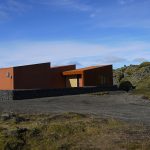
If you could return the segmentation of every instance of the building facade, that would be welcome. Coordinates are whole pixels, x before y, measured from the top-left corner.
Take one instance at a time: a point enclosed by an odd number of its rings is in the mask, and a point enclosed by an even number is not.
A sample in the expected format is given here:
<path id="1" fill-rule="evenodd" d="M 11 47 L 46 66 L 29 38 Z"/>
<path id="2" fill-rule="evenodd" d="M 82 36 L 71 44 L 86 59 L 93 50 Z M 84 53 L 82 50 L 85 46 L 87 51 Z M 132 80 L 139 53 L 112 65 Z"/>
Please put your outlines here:
<path id="1" fill-rule="evenodd" d="M 72 70 L 63 72 L 63 74 L 66 78 L 66 86 L 69 87 L 77 87 L 94 86 L 113 86 L 113 80 L 112 75 L 113 77 L 112 65 L 108 65 L 106 66 L 97 66 L 89 67 L 81 69 Z"/>
<path id="2" fill-rule="evenodd" d="M 81 69 L 76 69 L 76 65 L 71 65 L 63 66 L 53 67 L 52 68 L 50 63 L 45 63 L 41 64 L 38 64 L 22 66 L 15 67 L 5 68 L 0 69 L 0 90 L 5 90 L 26 89 L 44 89 L 65 88 L 91 86 L 113 86 L 113 80 L 112 65 L 101 66 L 97 66 L 89 67 Z"/>

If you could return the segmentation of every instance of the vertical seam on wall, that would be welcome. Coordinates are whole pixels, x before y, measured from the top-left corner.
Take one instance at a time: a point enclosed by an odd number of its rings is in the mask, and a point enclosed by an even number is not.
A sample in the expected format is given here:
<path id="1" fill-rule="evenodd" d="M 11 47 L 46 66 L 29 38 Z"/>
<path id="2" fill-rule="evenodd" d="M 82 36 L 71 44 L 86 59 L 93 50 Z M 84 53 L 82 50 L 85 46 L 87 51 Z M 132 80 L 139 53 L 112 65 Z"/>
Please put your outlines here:
<path id="1" fill-rule="evenodd" d="M 13 82 L 12 80 L 13 86 L 14 87 L 12 87 L 14 91 L 15 87 L 14 85 L 15 83 L 15 75 L 14 66 L 13 68 L 13 77 L 12 78 Z"/>
<path id="2" fill-rule="evenodd" d="M 86 86 L 85 85 L 85 72 L 83 70 L 82 77 L 82 87 Z"/>

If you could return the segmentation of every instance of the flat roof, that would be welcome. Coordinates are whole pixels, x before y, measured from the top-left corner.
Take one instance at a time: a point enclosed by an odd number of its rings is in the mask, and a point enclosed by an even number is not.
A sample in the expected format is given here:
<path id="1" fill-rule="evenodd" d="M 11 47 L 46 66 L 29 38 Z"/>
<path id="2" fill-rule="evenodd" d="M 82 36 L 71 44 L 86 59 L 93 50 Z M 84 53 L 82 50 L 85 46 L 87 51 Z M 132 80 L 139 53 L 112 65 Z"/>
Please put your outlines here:
<path id="1" fill-rule="evenodd" d="M 71 70 L 62 72 L 64 73 L 62 74 L 66 76 L 69 75 L 76 75 L 83 74 L 84 71 L 90 70 L 103 67 L 107 66 L 111 66 L 109 65 L 100 65 L 98 66 L 92 66 L 79 69 Z"/>
<path id="2" fill-rule="evenodd" d="M 14 66 L 10 67 L 0 68 L 0 70 L 3 69 L 8 69 L 15 68 L 26 67 L 37 66 L 42 65 L 46 65 L 51 66 L 51 63 L 49 62 L 45 63 L 43 63 L 33 64 L 26 65 Z"/>
<path id="3" fill-rule="evenodd" d="M 58 66 L 51 66 L 51 69 L 55 69 L 60 68 L 73 66 L 76 67 L 76 65 L 74 64 L 70 64 L 72 65 L 68 65 Z"/>

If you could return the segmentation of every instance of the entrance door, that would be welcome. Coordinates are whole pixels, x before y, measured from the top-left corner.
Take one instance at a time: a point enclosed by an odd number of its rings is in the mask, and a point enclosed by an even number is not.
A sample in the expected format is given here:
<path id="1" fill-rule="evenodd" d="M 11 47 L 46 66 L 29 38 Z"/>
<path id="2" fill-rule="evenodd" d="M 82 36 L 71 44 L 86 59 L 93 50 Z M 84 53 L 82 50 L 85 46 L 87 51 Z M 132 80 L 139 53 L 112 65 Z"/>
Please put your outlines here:
<path id="1" fill-rule="evenodd" d="M 72 76 L 67 76 L 66 79 L 66 87 L 82 87 L 83 85 L 82 84 L 82 80 L 81 75 L 74 75 Z"/>
<path id="2" fill-rule="evenodd" d="M 69 87 L 78 87 L 78 81 L 76 76 L 67 76 L 66 79 L 66 86 Z"/>
<path id="3" fill-rule="evenodd" d="M 78 85 L 77 81 L 78 83 L 77 78 L 70 78 L 69 81 L 70 79 L 70 83 L 71 87 L 78 87 Z"/>

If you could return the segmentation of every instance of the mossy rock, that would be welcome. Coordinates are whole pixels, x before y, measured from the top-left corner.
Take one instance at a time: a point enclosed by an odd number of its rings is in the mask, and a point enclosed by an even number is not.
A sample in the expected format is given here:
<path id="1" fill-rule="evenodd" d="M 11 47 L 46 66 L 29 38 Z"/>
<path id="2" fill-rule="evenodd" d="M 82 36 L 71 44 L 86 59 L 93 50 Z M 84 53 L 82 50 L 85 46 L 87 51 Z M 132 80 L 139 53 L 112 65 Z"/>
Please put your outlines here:
<path id="1" fill-rule="evenodd" d="M 140 68 L 150 66 L 150 62 L 144 62 L 140 64 L 139 67 Z"/>
<path id="2" fill-rule="evenodd" d="M 150 89 L 150 77 L 147 77 L 145 78 L 139 82 L 136 89 Z"/>

